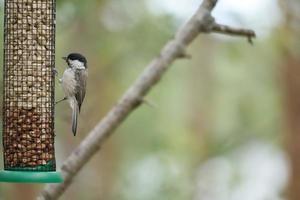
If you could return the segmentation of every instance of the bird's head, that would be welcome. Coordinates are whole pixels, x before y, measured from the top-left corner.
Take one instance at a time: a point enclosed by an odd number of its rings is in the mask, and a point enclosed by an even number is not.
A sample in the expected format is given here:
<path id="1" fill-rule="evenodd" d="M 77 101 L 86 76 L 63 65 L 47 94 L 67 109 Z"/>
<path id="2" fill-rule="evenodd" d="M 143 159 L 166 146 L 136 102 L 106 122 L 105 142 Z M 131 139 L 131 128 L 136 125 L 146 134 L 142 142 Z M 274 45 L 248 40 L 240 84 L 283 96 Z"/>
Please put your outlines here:
<path id="1" fill-rule="evenodd" d="M 67 63 L 70 68 L 77 69 L 86 69 L 87 67 L 87 62 L 86 58 L 82 55 L 78 53 L 71 53 L 66 57 L 62 57 Z"/>

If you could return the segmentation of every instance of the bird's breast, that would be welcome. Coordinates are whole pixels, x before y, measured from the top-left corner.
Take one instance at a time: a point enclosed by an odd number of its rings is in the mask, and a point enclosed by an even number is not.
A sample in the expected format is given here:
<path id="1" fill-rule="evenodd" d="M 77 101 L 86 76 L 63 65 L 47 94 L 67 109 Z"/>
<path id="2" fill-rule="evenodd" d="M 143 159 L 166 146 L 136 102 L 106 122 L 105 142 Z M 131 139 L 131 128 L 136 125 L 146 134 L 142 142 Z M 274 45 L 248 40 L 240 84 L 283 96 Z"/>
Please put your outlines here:
<path id="1" fill-rule="evenodd" d="M 75 73 L 74 72 L 71 68 L 67 68 L 69 69 L 66 69 L 63 75 L 62 80 L 62 87 L 66 96 L 69 97 L 70 97 L 75 95 L 76 85 Z"/>

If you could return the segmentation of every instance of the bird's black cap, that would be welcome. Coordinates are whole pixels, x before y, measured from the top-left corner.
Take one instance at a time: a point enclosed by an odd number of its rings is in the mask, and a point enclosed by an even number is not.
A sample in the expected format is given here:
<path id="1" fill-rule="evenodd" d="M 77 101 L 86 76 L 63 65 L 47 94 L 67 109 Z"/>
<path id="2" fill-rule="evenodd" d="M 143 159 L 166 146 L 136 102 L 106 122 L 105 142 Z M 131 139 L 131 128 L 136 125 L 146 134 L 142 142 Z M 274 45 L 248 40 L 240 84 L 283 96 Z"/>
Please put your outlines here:
<path id="1" fill-rule="evenodd" d="M 64 58 L 62 59 L 78 60 L 81 62 L 82 62 L 86 65 L 87 64 L 87 60 L 84 56 L 79 53 L 70 53 L 67 57 L 67 58 L 62 57 Z"/>

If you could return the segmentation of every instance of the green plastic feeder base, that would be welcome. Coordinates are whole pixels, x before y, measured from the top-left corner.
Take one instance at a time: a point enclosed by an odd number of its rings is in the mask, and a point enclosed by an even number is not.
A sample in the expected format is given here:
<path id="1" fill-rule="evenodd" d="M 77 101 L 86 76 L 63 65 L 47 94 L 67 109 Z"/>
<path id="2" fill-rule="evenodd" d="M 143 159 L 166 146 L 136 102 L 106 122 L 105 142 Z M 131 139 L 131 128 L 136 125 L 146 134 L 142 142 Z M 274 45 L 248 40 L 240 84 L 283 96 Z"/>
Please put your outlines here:
<path id="1" fill-rule="evenodd" d="M 60 172 L 42 172 L 22 171 L 17 171 L 4 170 L 0 171 L 0 182 L 6 182 L 25 183 L 59 183 L 63 182 L 63 180 Z"/>

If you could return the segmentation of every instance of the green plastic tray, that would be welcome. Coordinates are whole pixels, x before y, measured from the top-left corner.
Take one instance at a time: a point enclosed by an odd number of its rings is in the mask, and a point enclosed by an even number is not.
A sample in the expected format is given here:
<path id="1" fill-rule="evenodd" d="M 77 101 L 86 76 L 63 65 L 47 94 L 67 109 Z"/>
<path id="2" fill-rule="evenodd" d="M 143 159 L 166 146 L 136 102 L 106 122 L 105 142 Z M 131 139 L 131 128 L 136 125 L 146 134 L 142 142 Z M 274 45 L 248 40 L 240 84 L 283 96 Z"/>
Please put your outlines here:
<path id="1" fill-rule="evenodd" d="M 63 182 L 63 179 L 60 172 L 43 172 L 23 171 L 17 171 L 4 170 L 0 171 L 0 182 L 6 182 L 25 183 L 59 183 Z"/>

